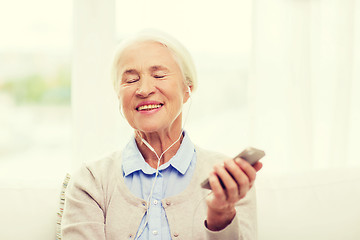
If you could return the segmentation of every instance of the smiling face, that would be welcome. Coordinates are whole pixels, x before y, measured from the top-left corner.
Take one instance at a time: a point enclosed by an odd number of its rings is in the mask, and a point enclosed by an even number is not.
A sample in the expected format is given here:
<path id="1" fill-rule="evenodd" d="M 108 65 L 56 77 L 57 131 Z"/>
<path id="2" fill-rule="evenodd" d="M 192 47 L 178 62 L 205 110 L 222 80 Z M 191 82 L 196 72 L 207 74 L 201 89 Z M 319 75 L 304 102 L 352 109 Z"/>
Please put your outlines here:
<path id="1" fill-rule="evenodd" d="M 183 75 L 180 68 L 169 49 L 161 44 L 156 42 L 143 42 L 131 45 L 124 50 L 118 62 L 120 83 L 119 92 L 118 96 L 122 106 L 125 118 L 134 129 L 147 133 L 178 130 L 181 130 L 181 113 L 183 104 L 188 100 L 187 88 L 184 83 Z"/>

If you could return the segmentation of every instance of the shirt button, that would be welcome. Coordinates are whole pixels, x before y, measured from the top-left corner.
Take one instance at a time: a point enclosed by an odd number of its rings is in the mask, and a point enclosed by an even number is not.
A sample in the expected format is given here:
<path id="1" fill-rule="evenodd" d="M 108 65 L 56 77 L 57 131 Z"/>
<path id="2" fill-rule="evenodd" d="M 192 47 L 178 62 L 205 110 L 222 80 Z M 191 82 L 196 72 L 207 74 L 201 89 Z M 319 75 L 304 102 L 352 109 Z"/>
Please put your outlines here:
<path id="1" fill-rule="evenodd" d="M 130 240 L 133 236 L 132 234 L 129 234 L 128 238 L 129 237 Z"/>
<path id="2" fill-rule="evenodd" d="M 153 230 L 152 233 L 154 235 L 158 235 L 158 231 L 157 230 Z"/>
<path id="3" fill-rule="evenodd" d="M 178 233 L 174 233 L 174 237 L 178 237 L 180 235 Z"/>
<path id="4" fill-rule="evenodd" d="M 158 204 L 158 200 L 154 200 L 153 202 L 155 206 L 156 205 Z"/>
<path id="5" fill-rule="evenodd" d="M 169 205 L 167 206 L 171 205 L 171 202 L 170 201 L 166 201 L 166 205 Z"/>

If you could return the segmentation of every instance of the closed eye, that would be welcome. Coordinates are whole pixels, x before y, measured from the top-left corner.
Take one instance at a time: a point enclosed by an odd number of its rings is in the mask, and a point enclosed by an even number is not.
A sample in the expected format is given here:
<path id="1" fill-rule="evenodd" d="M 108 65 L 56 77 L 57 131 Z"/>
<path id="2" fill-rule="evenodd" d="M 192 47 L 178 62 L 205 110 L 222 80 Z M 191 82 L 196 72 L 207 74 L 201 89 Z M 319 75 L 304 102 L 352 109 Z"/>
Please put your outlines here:
<path id="1" fill-rule="evenodd" d="M 155 65 L 157 66 L 152 66 L 150 69 L 151 74 L 154 78 L 159 79 L 165 78 L 166 77 L 168 73 L 168 69 L 166 67 L 159 65 Z"/>
<path id="2" fill-rule="evenodd" d="M 152 77 L 159 79 L 163 78 L 167 75 L 155 75 Z"/>
<path id="3" fill-rule="evenodd" d="M 128 79 L 126 79 L 126 83 L 133 83 L 138 81 L 140 79 L 136 78 L 130 79 L 132 78 Z"/>
<path id="4" fill-rule="evenodd" d="M 128 70 L 127 70 L 123 73 L 122 77 L 122 81 L 125 83 L 133 83 L 139 81 L 140 77 L 139 73 L 136 70 L 130 69 Z"/>

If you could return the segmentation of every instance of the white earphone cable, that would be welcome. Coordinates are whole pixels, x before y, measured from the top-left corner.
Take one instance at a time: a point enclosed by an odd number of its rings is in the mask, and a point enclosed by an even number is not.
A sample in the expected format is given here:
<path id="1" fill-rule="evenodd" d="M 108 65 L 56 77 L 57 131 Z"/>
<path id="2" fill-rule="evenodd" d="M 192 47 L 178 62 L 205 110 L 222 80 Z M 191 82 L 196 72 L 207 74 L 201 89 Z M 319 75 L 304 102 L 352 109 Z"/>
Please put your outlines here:
<path id="1" fill-rule="evenodd" d="M 141 136 L 138 132 L 136 132 L 137 134 L 145 145 L 155 154 L 158 160 L 155 176 L 151 189 L 150 193 L 147 199 L 147 204 L 146 217 L 145 222 L 141 229 L 136 233 L 135 240 L 136 240 L 140 237 L 142 233 L 145 229 L 148 223 L 149 218 L 150 214 L 150 209 L 151 201 L 155 184 L 159 173 L 159 168 L 162 156 L 173 146 L 180 140 L 183 132 L 184 127 L 187 121 L 188 116 L 192 101 L 190 88 L 188 85 L 188 90 L 190 103 L 187 114 L 186 115 L 182 130 L 177 140 L 172 143 L 160 156 L 160 158 L 152 146 L 144 139 Z"/>

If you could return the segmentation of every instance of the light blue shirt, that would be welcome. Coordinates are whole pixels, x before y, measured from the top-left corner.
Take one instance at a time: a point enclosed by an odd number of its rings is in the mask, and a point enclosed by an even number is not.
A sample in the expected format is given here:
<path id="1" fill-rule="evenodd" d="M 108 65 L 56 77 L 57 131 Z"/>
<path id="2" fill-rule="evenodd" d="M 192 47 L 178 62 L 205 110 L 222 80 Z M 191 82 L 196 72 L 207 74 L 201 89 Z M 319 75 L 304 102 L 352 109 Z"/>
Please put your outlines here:
<path id="1" fill-rule="evenodd" d="M 138 239 L 146 240 L 149 239 L 163 239 L 161 240 L 171 239 L 169 226 L 164 208 L 162 206 L 161 200 L 168 197 L 178 194 L 184 190 L 189 184 L 195 169 L 196 159 L 196 155 L 194 145 L 184 130 L 183 134 L 184 138 L 176 154 L 166 163 L 159 167 L 159 173 L 154 188 L 149 211 L 148 224 Z M 122 158 L 122 167 L 125 184 L 135 196 L 147 200 L 155 177 L 156 170 L 146 163 L 136 144 L 134 137 L 126 146 L 123 151 Z M 146 220 L 146 214 L 142 220 L 138 231 L 143 228 Z"/>

